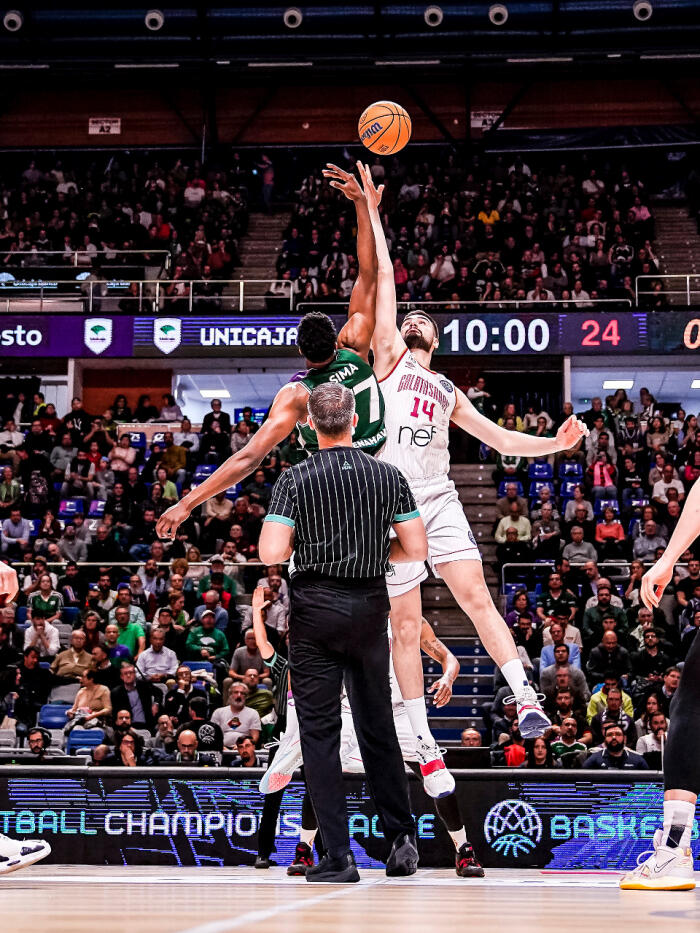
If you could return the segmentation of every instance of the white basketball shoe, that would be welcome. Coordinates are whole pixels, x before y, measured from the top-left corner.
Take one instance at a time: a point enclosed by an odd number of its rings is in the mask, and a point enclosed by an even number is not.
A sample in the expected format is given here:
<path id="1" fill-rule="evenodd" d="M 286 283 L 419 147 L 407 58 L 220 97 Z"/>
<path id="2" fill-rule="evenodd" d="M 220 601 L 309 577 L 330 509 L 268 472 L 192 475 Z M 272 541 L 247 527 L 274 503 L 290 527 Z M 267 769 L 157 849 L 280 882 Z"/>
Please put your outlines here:
<path id="1" fill-rule="evenodd" d="M 277 753 L 270 766 L 261 779 L 259 787 L 261 793 L 268 794 L 284 789 L 290 782 L 295 771 L 299 769 L 303 763 L 303 758 L 301 749 L 299 727 L 295 706 L 290 702 L 287 709 L 287 729 L 281 736 Z"/>
<path id="2" fill-rule="evenodd" d="M 516 702 L 520 734 L 525 739 L 541 737 L 551 726 L 551 722 L 541 707 L 540 697 L 545 698 L 542 694 L 538 695 L 532 687 L 524 686 L 513 696 L 505 698 L 505 702 Z"/>
<path id="3" fill-rule="evenodd" d="M 33 864 L 47 857 L 52 852 L 49 844 L 41 840 L 28 840 L 18 841 L 10 838 L 5 835 L 0 834 L 0 874 L 10 873 Z"/>
<path id="4" fill-rule="evenodd" d="M 415 752 L 417 757 L 426 793 L 433 798 L 439 798 L 447 796 L 455 790 L 455 782 L 453 777 L 447 769 L 440 749 L 432 737 L 430 742 L 424 741 L 422 737 L 417 736 Z"/>
<path id="5" fill-rule="evenodd" d="M 654 834 L 652 854 L 644 853 L 640 854 L 637 867 L 623 876 L 620 881 L 620 888 L 624 890 L 693 890 L 696 886 L 693 868 L 693 857 L 690 849 L 670 848 L 661 844 L 662 830 L 658 829 Z M 643 861 L 639 860 L 648 855 Z"/>

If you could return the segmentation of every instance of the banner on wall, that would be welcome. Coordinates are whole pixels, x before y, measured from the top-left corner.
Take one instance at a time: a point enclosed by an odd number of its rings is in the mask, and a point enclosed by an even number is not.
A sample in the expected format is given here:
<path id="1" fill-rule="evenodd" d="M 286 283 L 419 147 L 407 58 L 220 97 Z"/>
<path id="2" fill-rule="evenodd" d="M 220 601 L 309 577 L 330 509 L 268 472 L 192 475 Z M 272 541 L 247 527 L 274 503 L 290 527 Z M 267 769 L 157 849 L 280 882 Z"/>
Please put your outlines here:
<path id="1" fill-rule="evenodd" d="M 299 316 L 255 315 L 233 315 L 162 317 L 150 316 L 47 314 L 39 315 L 3 315 L 0 319 L 0 351 L 7 356 L 42 357 L 215 358 L 299 356 L 296 344 Z M 440 334 L 438 356 L 477 356 L 500 355 L 621 357 L 628 355 L 700 355 L 700 310 L 651 314 L 640 312 L 611 313 L 592 310 L 565 313 L 529 312 L 434 313 Z M 347 319 L 345 315 L 330 315 L 339 331 Z"/>
<path id="2" fill-rule="evenodd" d="M 0 775 L 0 834 L 45 838 L 51 845 L 53 862 L 97 864 L 222 865 L 252 864 L 257 851 L 257 835 L 262 813 L 259 777 L 215 769 L 158 770 L 66 769 L 60 777 L 56 768 L 50 778 L 26 767 L 22 776 Z M 651 840 L 662 819 L 663 787 L 659 780 L 631 780 L 628 772 L 615 775 L 613 781 L 596 779 L 585 773 L 540 775 L 491 772 L 457 772 L 457 792 L 469 837 L 486 867 L 537 867 L 553 869 L 628 869 L 636 865 L 637 855 L 651 847 Z M 349 830 L 358 865 L 377 868 L 387 856 L 389 846 L 382 833 L 365 781 L 360 776 L 347 778 Z M 410 784 L 422 867 L 446 867 L 454 865 L 454 847 L 419 782 L 412 778 Z M 277 830 L 277 861 L 281 864 L 292 862 L 300 826 L 304 785 L 292 781 L 284 795 Z M 698 855 L 698 823 L 693 828 L 693 848 Z"/>

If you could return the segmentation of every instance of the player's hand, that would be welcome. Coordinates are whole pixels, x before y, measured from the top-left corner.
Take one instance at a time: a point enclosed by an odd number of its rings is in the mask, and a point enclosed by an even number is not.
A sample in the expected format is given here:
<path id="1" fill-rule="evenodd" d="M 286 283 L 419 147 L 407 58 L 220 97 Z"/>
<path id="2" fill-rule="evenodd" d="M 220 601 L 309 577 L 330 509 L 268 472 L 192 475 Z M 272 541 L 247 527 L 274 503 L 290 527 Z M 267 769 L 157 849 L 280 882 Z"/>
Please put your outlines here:
<path id="1" fill-rule="evenodd" d="M 261 611 L 269 607 L 270 601 L 265 598 L 265 587 L 259 585 L 254 591 L 252 598 L 252 606 L 253 610 L 259 610 Z"/>
<path id="2" fill-rule="evenodd" d="M 189 516 L 191 510 L 182 502 L 178 502 L 165 511 L 156 524 L 156 532 L 159 538 L 163 538 L 169 540 L 174 540 L 177 529 Z"/>
<path id="3" fill-rule="evenodd" d="M 363 187 L 364 195 L 367 200 L 368 208 L 373 209 L 377 209 L 381 202 L 384 189 L 383 183 L 378 189 L 374 184 L 369 166 L 358 160 L 357 165 Z"/>
<path id="4" fill-rule="evenodd" d="M 642 579 L 640 591 L 640 596 L 645 606 L 649 609 L 653 609 L 658 608 L 660 601 L 666 587 L 670 581 L 673 573 L 673 567 L 668 567 L 659 561 L 646 573 Z"/>
<path id="5" fill-rule="evenodd" d="M 330 180 L 330 186 L 335 188 L 343 193 L 349 199 L 355 201 L 360 201 L 364 199 L 365 195 L 357 180 L 353 174 L 345 171 L 332 163 L 327 163 L 327 167 L 322 172 L 323 176 Z"/>
<path id="6" fill-rule="evenodd" d="M 558 450 L 568 450 L 576 446 L 581 439 L 589 435 L 589 430 L 583 421 L 579 420 L 575 415 L 571 415 L 558 430 L 556 436 L 557 446 Z"/>
<path id="7" fill-rule="evenodd" d="M 16 571 L 11 567 L 4 563 L 0 563 L 0 605 L 4 605 L 13 601 L 18 593 L 19 587 L 18 577 Z"/>
<path id="8" fill-rule="evenodd" d="M 450 679 L 447 675 L 443 675 L 440 679 L 434 682 L 428 689 L 428 693 L 434 693 L 433 701 L 433 705 L 437 707 L 443 707 L 448 703 L 452 696 L 452 683 Z"/>

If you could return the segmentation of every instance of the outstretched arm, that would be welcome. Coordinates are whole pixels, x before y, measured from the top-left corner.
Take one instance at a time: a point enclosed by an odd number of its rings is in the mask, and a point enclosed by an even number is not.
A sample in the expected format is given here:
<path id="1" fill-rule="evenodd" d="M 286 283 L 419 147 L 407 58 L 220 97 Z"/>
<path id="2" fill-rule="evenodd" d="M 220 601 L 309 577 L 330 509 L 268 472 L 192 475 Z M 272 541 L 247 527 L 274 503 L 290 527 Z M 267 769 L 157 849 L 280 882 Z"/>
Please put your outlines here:
<path id="1" fill-rule="evenodd" d="M 443 672 L 442 677 L 428 688 L 428 693 L 435 693 L 433 700 L 435 707 L 442 707 L 448 703 L 452 695 L 452 687 L 459 673 L 460 668 L 458 660 L 441 640 L 435 634 L 428 622 L 423 617 L 420 634 L 420 646 L 423 651 L 441 664 Z"/>
<path id="2" fill-rule="evenodd" d="M 452 417 L 453 422 L 501 454 L 533 458 L 550 455 L 562 450 L 568 450 L 575 446 L 581 438 L 589 434 L 585 424 L 573 415 L 561 426 L 554 438 L 537 437 L 516 431 L 509 431 L 497 425 L 477 411 L 462 390 L 456 389 L 457 402 Z"/>
<path id="3" fill-rule="evenodd" d="M 641 598 L 647 608 L 657 608 L 664 591 L 672 576 L 675 563 L 700 533 L 700 480 L 696 480 L 687 497 L 684 508 L 669 542 L 662 556 L 643 577 L 640 592 Z"/>
<path id="4" fill-rule="evenodd" d="M 377 284 L 377 262 L 373 231 L 368 212 L 366 197 L 354 176 L 329 162 L 322 175 L 330 180 L 330 185 L 343 193 L 355 206 L 357 217 L 357 236 L 358 276 L 351 294 L 348 312 L 348 321 L 342 329 L 338 337 L 338 345 L 354 351 L 367 361 L 375 323 L 375 308 Z"/>
<path id="5" fill-rule="evenodd" d="M 210 476 L 200 485 L 163 513 L 156 526 L 157 534 L 163 538 L 173 538 L 179 525 L 187 519 L 195 507 L 239 482 L 251 473 L 271 450 L 285 439 L 295 427 L 297 421 L 305 419 L 308 394 L 302 386 L 285 386 L 278 393 L 271 407 L 268 418 L 244 448 L 229 458 Z"/>
<path id="6" fill-rule="evenodd" d="M 406 348 L 398 330 L 396 318 L 397 314 L 396 291 L 393 267 L 379 213 L 379 209 L 384 186 L 375 187 L 369 167 L 358 162 L 358 168 L 361 177 L 375 240 L 378 268 L 376 307 L 376 320 L 372 348 L 374 352 L 374 370 L 379 379 L 385 377 L 392 369 Z"/>
<path id="7" fill-rule="evenodd" d="M 262 614 L 269 604 L 269 602 L 265 600 L 264 587 L 260 586 L 255 589 L 252 598 L 252 614 L 253 628 L 255 635 L 257 646 L 264 661 L 268 661 L 275 655 L 275 649 L 268 640 Z"/>

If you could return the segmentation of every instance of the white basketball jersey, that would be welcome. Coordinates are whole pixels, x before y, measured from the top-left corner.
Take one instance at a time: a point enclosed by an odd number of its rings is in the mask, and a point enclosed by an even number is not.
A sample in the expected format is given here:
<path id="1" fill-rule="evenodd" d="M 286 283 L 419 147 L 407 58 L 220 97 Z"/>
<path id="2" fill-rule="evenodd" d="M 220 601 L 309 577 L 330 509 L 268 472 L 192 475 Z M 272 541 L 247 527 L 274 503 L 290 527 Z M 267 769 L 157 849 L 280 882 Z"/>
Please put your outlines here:
<path id="1" fill-rule="evenodd" d="M 389 375 L 379 382 L 385 403 L 386 443 L 376 457 L 399 468 L 409 481 L 418 481 L 441 475 L 447 476 L 450 465 L 448 445 L 450 419 L 456 403 L 456 395 L 453 383 L 443 375 L 424 368 L 407 349 Z"/>

